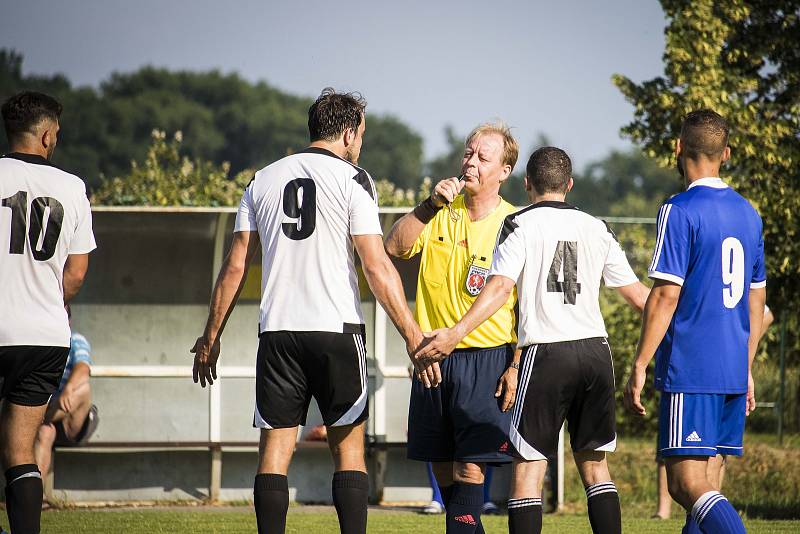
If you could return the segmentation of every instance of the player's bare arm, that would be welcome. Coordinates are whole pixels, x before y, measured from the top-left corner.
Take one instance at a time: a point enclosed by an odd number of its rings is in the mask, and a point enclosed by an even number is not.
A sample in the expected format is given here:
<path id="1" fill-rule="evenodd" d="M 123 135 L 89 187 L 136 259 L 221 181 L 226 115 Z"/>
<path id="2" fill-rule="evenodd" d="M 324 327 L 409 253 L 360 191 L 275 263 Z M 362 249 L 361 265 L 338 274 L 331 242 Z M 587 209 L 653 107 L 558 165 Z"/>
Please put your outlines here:
<path id="1" fill-rule="evenodd" d="M 637 281 L 635 283 L 620 287 L 615 288 L 628 304 L 640 313 L 644 310 L 645 305 L 651 289 Z"/>
<path id="2" fill-rule="evenodd" d="M 72 254 L 67 257 L 64 268 L 63 275 L 63 281 L 64 303 L 69 303 L 78 293 L 83 283 L 88 268 L 89 258 L 89 254 Z"/>
<path id="3" fill-rule="evenodd" d="M 452 202 L 464 187 L 464 182 L 455 177 L 451 177 L 438 182 L 430 198 L 425 201 L 416 209 L 400 218 L 393 226 L 386 238 L 385 245 L 386 251 L 393 256 L 402 256 L 409 252 L 423 230 L 428 221 L 421 220 L 426 218 L 419 210 L 425 211 L 425 204 L 429 203 L 428 210 L 434 214 L 436 210 Z"/>
<path id="4" fill-rule="evenodd" d="M 748 415 L 756 409 L 756 401 L 754 381 L 752 375 L 752 371 L 753 363 L 759 342 L 766 330 L 766 326 L 763 326 L 764 320 L 764 313 L 766 298 L 766 287 L 752 288 L 749 291 L 749 300 L 750 334 L 748 340 L 748 383 L 746 407 L 746 415 Z M 754 325 L 763 325 L 758 328 Z"/>
<path id="5" fill-rule="evenodd" d="M 194 353 L 193 379 L 195 383 L 199 382 L 204 388 L 207 381 L 210 386 L 217 377 L 216 365 L 220 349 L 220 339 L 226 323 L 234 307 L 246 279 L 249 264 L 258 249 L 259 239 L 257 232 L 248 231 L 246 232 L 235 232 L 230 250 L 223 263 L 216 281 L 212 295 L 208 318 L 203 335 L 199 337 L 190 352 Z"/>
<path id="6" fill-rule="evenodd" d="M 415 360 L 424 365 L 443 360 L 452 352 L 461 340 L 500 309 L 510 296 L 515 286 L 515 281 L 500 275 L 496 275 L 489 278 L 488 282 L 470 308 L 457 324 L 450 328 L 438 329 L 430 333 L 431 340 L 415 356 Z"/>
<path id="7" fill-rule="evenodd" d="M 424 337 L 407 304 L 400 277 L 391 261 L 385 252 L 382 240 L 380 235 L 353 235 L 353 242 L 361 260 L 363 271 L 366 279 L 371 290 L 405 341 L 409 356 L 423 344 Z M 422 366 L 412 360 L 419 377 L 427 387 L 436 386 L 441 382 L 441 375 L 438 365 L 434 366 L 430 365 Z"/>
<path id="8" fill-rule="evenodd" d="M 522 351 L 518 346 L 514 352 L 513 360 L 501 377 L 500 377 L 495 395 L 496 398 L 502 398 L 501 405 L 501 410 L 504 412 L 509 410 L 514 404 L 518 382 L 518 374 Z"/>
<path id="9" fill-rule="evenodd" d="M 646 411 L 641 402 L 641 394 L 646 378 L 646 370 L 667 330 L 677 306 L 682 286 L 669 281 L 657 280 L 648 297 L 645 305 L 642 320 L 642 328 L 636 354 L 624 393 L 624 403 L 627 408 L 634 413 L 641 416 L 646 415 Z"/>

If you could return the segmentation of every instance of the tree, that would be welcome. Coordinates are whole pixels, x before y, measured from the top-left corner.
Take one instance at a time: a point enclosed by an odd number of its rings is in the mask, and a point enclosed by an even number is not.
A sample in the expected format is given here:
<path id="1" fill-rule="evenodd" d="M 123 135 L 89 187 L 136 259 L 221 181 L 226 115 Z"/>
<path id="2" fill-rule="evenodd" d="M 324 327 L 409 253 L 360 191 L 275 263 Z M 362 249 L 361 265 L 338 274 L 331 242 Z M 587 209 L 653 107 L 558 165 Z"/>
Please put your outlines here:
<path id="1" fill-rule="evenodd" d="M 92 203 L 98 205 L 173 206 L 237 206 L 243 191 L 253 177 L 253 172 L 245 170 L 230 177 L 230 166 L 226 163 L 219 165 L 199 159 L 192 159 L 180 153 L 183 134 L 177 131 L 172 139 L 168 139 L 164 131 L 154 130 L 151 134 L 153 140 L 142 165 L 133 160 L 129 172 L 122 176 L 103 180 L 101 184 L 92 194 Z"/>
<path id="2" fill-rule="evenodd" d="M 640 145 L 663 166 L 670 166 L 674 139 L 678 136 L 682 118 L 690 111 L 699 108 L 712 108 L 726 117 L 731 126 L 730 145 L 734 154 L 722 176 L 752 202 L 763 218 L 770 306 L 796 320 L 800 311 L 800 264 L 797 260 L 800 255 L 800 57 L 800 0 L 730 0 L 724 3 L 711 0 L 661 0 L 667 20 L 663 75 L 638 84 L 621 75 L 615 75 L 613 81 L 635 108 L 634 120 L 621 131 Z"/>

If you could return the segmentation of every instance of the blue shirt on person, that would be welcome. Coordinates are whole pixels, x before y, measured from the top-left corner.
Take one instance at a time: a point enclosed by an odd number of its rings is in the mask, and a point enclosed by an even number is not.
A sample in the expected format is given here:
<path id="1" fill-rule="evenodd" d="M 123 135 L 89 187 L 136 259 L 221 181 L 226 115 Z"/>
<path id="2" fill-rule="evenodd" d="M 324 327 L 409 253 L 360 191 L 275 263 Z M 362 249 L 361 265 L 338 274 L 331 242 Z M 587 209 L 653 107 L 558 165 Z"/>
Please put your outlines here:
<path id="1" fill-rule="evenodd" d="M 63 389 L 69 378 L 75 365 L 79 363 L 85 363 L 91 367 L 93 363 L 91 357 L 91 347 L 87 339 L 82 335 L 76 332 L 72 332 L 70 340 L 70 349 L 68 359 L 61 380 L 59 387 L 59 392 Z"/>
<path id="2" fill-rule="evenodd" d="M 747 393 L 749 321 L 749 289 L 766 286 L 761 218 L 749 202 L 718 178 L 703 178 L 693 182 L 686 191 L 674 196 L 661 207 L 658 217 L 656 246 L 649 270 L 650 278 L 670 281 L 682 286 L 676 310 L 666 333 L 656 352 L 655 386 L 659 390 L 669 392 L 732 394 Z"/>

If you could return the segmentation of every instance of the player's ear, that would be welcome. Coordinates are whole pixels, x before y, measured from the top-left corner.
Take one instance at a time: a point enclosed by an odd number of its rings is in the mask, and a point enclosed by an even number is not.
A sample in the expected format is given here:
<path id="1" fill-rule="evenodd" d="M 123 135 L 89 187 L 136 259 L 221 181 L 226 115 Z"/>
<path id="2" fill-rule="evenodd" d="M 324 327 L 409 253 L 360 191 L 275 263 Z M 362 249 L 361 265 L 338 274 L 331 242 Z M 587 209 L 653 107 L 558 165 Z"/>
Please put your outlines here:
<path id="1" fill-rule="evenodd" d="M 723 151 L 722 156 L 722 163 L 723 163 L 727 162 L 730 158 L 731 154 L 731 150 L 729 146 L 726 146 Z"/>
<path id="2" fill-rule="evenodd" d="M 531 190 L 531 186 L 529 182 L 529 180 L 527 174 L 526 174 L 524 178 L 524 188 L 526 191 L 530 191 Z"/>
<path id="3" fill-rule="evenodd" d="M 681 141 L 679 137 L 676 141 L 675 150 L 675 155 L 676 157 L 680 156 L 680 155 L 682 151 Z"/>
<path id="4" fill-rule="evenodd" d="M 574 181 L 572 177 L 570 177 L 569 181 L 568 181 L 566 189 L 566 193 L 569 193 L 573 187 L 574 185 Z"/>
<path id="5" fill-rule="evenodd" d="M 347 147 L 353 143 L 355 139 L 357 134 L 355 130 L 351 128 L 346 128 L 343 134 L 343 138 L 344 146 Z"/>

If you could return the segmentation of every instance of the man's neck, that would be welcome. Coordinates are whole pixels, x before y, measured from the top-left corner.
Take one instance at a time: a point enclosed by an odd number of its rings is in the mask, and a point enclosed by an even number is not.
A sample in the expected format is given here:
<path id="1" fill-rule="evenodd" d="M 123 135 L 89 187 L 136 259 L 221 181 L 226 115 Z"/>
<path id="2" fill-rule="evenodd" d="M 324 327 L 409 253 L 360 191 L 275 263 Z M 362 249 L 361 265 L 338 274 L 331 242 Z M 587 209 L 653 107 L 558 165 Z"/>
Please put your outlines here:
<path id="1" fill-rule="evenodd" d="M 23 144 L 12 144 L 10 147 L 10 152 L 17 153 L 36 155 L 43 157 L 41 158 L 49 159 L 46 148 L 39 146 L 35 146 Z"/>
<path id="2" fill-rule="evenodd" d="M 327 141 L 321 140 L 310 143 L 309 147 L 321 148 L 333 153 L 341 158 L 345 159 L 346 150 L 344 146 L 340 143 L 332 143 Z"/>
<path id="3" fill-rule="evenodd" d="M 561 202 L 565 202 L 565 195 L 557 193 L 547 193 L 540 195 L 533 191 L 530 197 L 532 204 L 536 204 L 540 202 L 549 201 Z"/>
<path id="4" fill-rule="evenodd" d="M 699 161 L 684 159 L 684 176 L 687 187 L 699 179 L 711 177 L 719 177 L 720 163 L 703 160 Z"/>
<path id="5" fill-rule="evenodd" d="M 471 194 L 464 189 L 464 202 L 471 220 L 472 221 L 477 221 L 482 219 L 495 210 L 499 205 L 502 199 L 498 191 L 475 194 Z"/>

